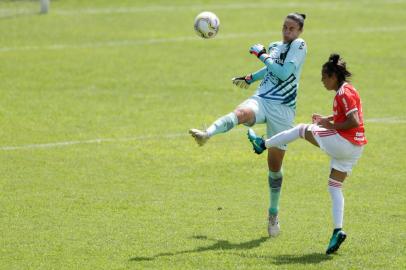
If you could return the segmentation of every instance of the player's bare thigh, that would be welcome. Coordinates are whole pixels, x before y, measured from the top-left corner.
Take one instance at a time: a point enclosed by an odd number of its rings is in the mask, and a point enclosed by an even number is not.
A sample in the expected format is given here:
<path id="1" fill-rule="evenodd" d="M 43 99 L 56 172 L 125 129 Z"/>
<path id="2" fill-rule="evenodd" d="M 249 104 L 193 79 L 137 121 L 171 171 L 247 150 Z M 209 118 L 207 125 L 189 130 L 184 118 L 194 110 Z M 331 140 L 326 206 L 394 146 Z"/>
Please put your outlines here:
<path id="1" fill-rule="evenodd" d="M 340 182 L 343 182 L 347 176 L 347 172 L 343 172 L 332 168 L 330 174 L 330 178 Z M 306 130 L 305 133 L 305 139 L 314 145 L 318 147 L 320 147 L 319 146 L 313 135 L 313 134 L 310 130 Z"/>

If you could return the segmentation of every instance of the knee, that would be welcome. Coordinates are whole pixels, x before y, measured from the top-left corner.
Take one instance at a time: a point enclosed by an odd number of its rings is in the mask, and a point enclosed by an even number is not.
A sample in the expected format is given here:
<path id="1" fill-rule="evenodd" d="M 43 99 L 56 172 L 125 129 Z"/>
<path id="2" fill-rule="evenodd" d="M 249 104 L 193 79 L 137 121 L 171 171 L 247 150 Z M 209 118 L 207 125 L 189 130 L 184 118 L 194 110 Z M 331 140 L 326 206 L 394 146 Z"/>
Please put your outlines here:
<path id="1" fill-rule="evenodd" d="M 301 123 L 297 125 L 296 128 L 298 128 L 299 132 L 299 136 L 302 138 L 305 138 L 305 133 L 307 129 L 308 125 L 306 124 Z"/>
<path id="2" fill-rule="evenodd" d="M 251 125 L 255 123 L 255 116 L 254 112 L 249 109 L 245 108 L 237 108 L 234 112 L 238 120 L 238 123 L 241 124 L 249 124 Z"/>

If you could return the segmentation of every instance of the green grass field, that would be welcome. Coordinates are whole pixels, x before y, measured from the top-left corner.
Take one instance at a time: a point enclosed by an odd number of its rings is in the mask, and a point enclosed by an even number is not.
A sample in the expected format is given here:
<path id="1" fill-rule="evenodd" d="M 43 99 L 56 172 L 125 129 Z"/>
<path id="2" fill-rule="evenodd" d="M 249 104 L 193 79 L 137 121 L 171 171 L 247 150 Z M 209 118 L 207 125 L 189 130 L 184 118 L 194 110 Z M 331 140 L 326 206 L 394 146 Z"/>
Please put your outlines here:
<path id="1" fill-rule="evenodd" d="M 0 1 L 0 269 L 375 269 L 406 269 L 406 222 L 406 150 L 405 72 L 406 68 L 406 1 L 273 1 L 236 1 L 136 0 L 57 0 L 51 1 L 50 14 L 38 15 L 39 1 Z M 233 88 L 230 78 L 260 69 L 261 63 L 247 52 L 252 44 L 281 40 L 280 30 L 284 17 L 293 10 L 308 14 L 303 37 L 309 47 L 301 81 L 296 122 L 309 122 L 311 112 L 330 114 L 333 95 L 325 90 L 320 82 L 320 68 L 331 52 L 340 52 L 354 74 L 353 83 L 362 96 L 368 144 L 360 161 L 344 185 L 346 241 L 335 256 L 324 255 L 332 228 L 327 179 L 329 171 L 328 156 L 301 140 L 290 145 L 284 164 L 285 175 L 281 200 L 281 236 L 269 239 L 266 232 L 268 199 L 266 155 L 254 155 L 242 127 L 214 138 L 202 149 L 186 134 L 189 128 L 202 126 L 229 112 L 253 92 Z M 193 25 L 194 15 L 204 10 L 214 11 L 221 18 L 221 30 L 214 40 L 202 40 L 194 34 Z M 266 130 L 261 125 L 254 128 L 261 134 Z"/>

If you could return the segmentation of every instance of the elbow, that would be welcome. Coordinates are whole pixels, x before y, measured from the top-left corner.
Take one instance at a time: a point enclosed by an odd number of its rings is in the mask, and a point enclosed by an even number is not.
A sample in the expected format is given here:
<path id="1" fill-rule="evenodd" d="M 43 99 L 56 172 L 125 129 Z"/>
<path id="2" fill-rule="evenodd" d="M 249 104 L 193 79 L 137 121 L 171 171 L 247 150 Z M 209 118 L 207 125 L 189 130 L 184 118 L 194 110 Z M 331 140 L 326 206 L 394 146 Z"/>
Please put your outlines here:
<path id="1" fill-rule="evenodd" d="M 357 112 L 354 112 L 350 114 L 348 119 L 349 127 L 349 128 L 353 129 L 351 128 L 356 128 L 360 126 L 360 120 L 358 115 Z"/>
<path id="2" fill-rule="evenodd" d="M 352 124 L 352 128 L 356 128 L 360 126 L 360 124 L 359 119 L 353 119 Z"/>

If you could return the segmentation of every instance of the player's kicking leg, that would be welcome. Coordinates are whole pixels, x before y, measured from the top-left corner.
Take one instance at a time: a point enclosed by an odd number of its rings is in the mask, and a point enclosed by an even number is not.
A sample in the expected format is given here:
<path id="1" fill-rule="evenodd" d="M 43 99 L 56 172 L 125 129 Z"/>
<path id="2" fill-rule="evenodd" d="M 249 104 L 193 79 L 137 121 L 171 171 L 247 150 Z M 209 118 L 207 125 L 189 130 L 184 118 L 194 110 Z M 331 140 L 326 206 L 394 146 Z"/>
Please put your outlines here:
<path id="1" fill-rule="evenodd" d="M 265 140 L 261 137 L 257 136 L 253 130 L 251 129 L 248 130 L 248 138 L 252 145 L 255 153 L 260 154 L 268 148 L 272 147 L 276 147 L 282 145 L 287 144 L 299 138 L 304 138 L 307 140 L 309 140 L 308 136 L 305 137 L 305 133 L 308 125 L 304 124 L 300 124 L 295 127 L 288 130 L 286 130 L 275 135 L 270 138 Z"/>
<path id="2" fill-rule="evenodd" d="M 251 108 L 245 107 L 243 108 L 237 108 L 235 111 L 223 116 L 218 119 L 205 130 L 193 129 L 188 130 L 190 135 L 195 139 L 199 146 L 203 146 L 211 137 L 217 134 L 227 132 L 239 124 L 255 124 L 255 113 Z"/>
<path id="3" fill-rule="evenodd" d="M 233 112 L 219 118 L 211 125 L 205 130 L 194 129 L 190 129 L 189 132 L 195 140 L 199 146 L 203 146 L 209 139 L 211 137 L 219 133 L 223 133 L 228 131 L 234 127 L 238 124 L 238 118 L 235 112 Z"/>

